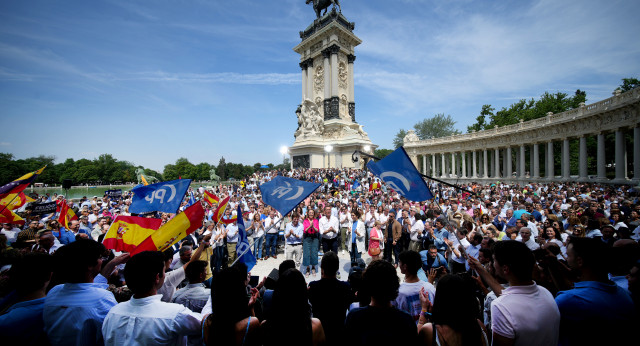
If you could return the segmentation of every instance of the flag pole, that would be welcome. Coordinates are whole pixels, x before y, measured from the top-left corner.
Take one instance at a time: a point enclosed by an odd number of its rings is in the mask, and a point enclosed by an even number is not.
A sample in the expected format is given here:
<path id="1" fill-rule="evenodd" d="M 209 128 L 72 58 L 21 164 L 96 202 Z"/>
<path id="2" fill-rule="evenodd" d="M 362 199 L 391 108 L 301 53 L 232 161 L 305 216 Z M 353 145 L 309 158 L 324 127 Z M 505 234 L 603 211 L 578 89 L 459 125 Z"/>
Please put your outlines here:
<path id="1" fill-rule="evenodd" d="M 0 213 L 4 211 L 8 205 L 9 205 L 14 201 L 17 196 L 18 198 L 19 193 L 15 193 L 17 194 L 12 198 L 10 202 L 8 202 L 5 206 L 4 204 L 2 210 L 0 210 Z"/>

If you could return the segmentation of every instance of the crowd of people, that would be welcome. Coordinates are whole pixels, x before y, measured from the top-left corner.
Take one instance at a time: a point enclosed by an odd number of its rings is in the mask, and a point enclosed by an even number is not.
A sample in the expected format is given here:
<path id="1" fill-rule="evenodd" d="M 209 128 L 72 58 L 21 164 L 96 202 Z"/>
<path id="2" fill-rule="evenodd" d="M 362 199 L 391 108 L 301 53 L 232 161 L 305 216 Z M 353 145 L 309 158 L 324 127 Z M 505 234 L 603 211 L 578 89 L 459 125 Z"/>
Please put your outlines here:
<path id="1" fill-rule="evenodd" d="M 640 267 L 640 187 L 570 183 L 485 184 L 475 183 L 452 186 L 428 181 L 435 199 L 412 203 L 384 185 L 368 171 L 349 169 L 304 170 L 259 172 L 234 185 L 193 186 L 180 209 L 187 207 L 192 193 L 206 209 L 202 227 L 163 252 L 143 252 L 134 256 L 103 247 L 102 241 L 117 215 L 130 215 L 131 194 L 126 192 L 119 198 L 95 197 L 66 201 L 79 217 L 64 227 L 55 215 L 31 215 L 27 204 L 19 213 L 26 221 L 23 227 L 4 223 L 0 238 L 0 340 L 9 344 L 91 345 L 95 344 L 338 345 L 553 345 L 616 344 L 633 340 L 633 325 L 639 321 L 640 291 L 637 278 Z M 287 216 L 262 202 L 259 186 L 278 174 L 322 184 Z M 270 274 L 255 281 L 235 250 L 240 239 L 237 221 L 214 223 L 213 214 L 217 207 L 201 199 L 206 189 L 220 197 L 231 197 L 224 219 L 241 219 L 259 266 L 277 266 Z M 349 253 L 351 267 L 346 278 L 340 276 L 339 255 Z M 169 221 L 175 214 L 151 213 L 142 216 Z M 39 201 L 62 200 L 63 196 L 40 196 Z M 235 215 L 239 205 L 243 215 Z"/>

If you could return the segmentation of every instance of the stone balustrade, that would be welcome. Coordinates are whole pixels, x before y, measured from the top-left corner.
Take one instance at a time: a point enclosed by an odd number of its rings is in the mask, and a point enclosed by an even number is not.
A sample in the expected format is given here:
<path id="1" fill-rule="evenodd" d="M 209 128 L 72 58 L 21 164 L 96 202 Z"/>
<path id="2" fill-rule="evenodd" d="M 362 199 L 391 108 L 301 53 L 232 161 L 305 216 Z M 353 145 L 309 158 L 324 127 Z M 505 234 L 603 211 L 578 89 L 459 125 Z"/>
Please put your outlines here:
<path id="1" fill-rule="evenodd" d="M 425 140 L 419 140 L 413 131 L 409 131 L 404 142 L 404 147 L 416 165 L 421 161 L 422 165 L 418 168 L 426 175 L 446 179 L 452 179 L 516 181 L 544 180 L 549 181 L 570 181 L 576 179 L 571 175 L 570 158 L 570 140 L 578 139 L 579 171 L 576 180 L 583 181 L 622 183 L 629 183 L 624 132 L 633 128 L 633 181 L 640 181 L 640 169 L 635 169 L 636 164 L 640 165 L 640 87 L 625 93 L 617 92 L 615 96 L 589 105 L 581 104 L 578 108 L 557 114 L 550 113 L 544 117 L 511 125 L 477 132 Z M 607 180 L 605 173 L 605 157 L 614 153 L 615 163 L 615 179 Z M 561 176 L 555 175 L 553 142 L 561 142 Z M 613 150 L 606 150 L 604 137 L 605 133 L 615 133 L 615 145 Z M 588 153 L 586 139 L 591 135 L 597 138 L 597 153 Z M 597 159 L 597 172 L 588 173 L 587 158 L 590 154 Z M 545 175 L 540 175 L 541 143 L 544 149 Z M 529 172 L 525 171 L 527 157 L 530 161 Z M 514 168 L 512 155 L 515 156 L 516 165 Z"/>

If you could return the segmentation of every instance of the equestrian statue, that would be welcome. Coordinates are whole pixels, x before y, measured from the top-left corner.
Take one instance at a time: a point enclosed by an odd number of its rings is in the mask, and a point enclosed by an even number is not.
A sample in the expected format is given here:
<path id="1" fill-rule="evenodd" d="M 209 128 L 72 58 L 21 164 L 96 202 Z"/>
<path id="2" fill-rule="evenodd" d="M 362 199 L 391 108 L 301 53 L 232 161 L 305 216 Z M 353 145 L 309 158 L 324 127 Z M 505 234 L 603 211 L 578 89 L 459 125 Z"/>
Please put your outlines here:
<path id="1" fill-rule="evenodd" d="M 316 13 L 318 19 L 319 18 L 321 17 L 321 11 L 324 10 L 323 16 L 326 14 L 329 6 L 333 5 L 333 9 L 337 4 L 340 13 L 341 11 L 341 7 L 339 3 L 339 0 L 306 0 L 306 4 L 314 3 L 313 4 L 313 8 Z"/>

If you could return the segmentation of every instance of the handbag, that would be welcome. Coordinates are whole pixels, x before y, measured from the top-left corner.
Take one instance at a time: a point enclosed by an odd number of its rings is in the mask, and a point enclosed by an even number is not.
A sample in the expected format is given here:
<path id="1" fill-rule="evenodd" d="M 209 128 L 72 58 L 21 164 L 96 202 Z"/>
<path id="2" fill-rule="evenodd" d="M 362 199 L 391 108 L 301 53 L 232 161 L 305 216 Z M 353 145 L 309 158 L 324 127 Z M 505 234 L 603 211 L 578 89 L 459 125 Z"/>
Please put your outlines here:
<path id="1" fill-rule="evenodd" d="M 372 256 L 378 256 L 381 252 L 380 248 L 370 248 L 369 250 L 369 254 Z"/>

